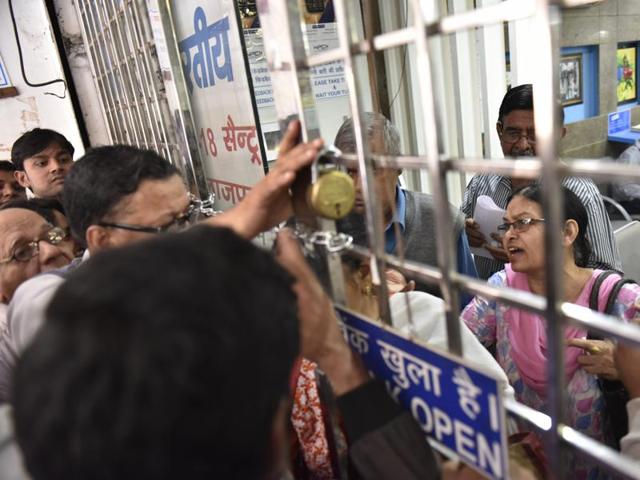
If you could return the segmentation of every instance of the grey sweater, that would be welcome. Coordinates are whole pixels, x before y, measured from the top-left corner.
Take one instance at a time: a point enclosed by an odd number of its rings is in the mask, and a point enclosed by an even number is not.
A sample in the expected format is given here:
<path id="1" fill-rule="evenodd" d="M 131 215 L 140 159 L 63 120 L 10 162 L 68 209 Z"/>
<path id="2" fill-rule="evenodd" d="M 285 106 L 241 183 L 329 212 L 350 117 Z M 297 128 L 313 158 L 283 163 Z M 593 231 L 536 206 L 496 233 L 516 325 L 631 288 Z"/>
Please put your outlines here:
<path id="1" fill-rule="evenodd" d="M 405 220 L 405 230 L 402 236 L 405 252 L 405 259 L 416 262 L 424 263 L 431 266 L 437 266 L 436 217 L 436 212 L 434 199 L 432 195 L 405 190 L 406 205 Z M 366 229 L 363 216 L 356 214 L 351 214 L 338 224 L 338 229 L 353 236 L 356 244 L 367 245 Z M 455 246 L 464 227 L 464 215 L 457 209 L 450 204 L 450 214 L 452 219 L 453 229 L 451 240 L 455 253 Z M 420 282 L 416 282 L 416 289 L 441 297 L 440 289 L 437 285 L 427 284 Z M 397 251 L 399 242 L 397 242 L 394 254 L 398 255 Z"/>

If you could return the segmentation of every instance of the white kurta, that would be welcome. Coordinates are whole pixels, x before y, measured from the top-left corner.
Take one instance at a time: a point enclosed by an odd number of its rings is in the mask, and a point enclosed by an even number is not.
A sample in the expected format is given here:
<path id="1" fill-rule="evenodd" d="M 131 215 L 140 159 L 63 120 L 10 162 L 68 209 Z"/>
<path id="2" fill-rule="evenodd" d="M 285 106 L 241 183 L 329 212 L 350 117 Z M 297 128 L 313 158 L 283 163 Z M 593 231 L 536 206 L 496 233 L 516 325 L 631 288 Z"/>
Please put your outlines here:
<path id="1" fill-rule="evenodd" d="M 390 309 L 394 327 L 406 334 L 413 334 L 430 346 L 444 351 L 448 351 L 444 300 L 423 292 L 413 291 L 413 292 L 393 294 L 390 298 Z M 462 345 L 464 358 L 483 368 L 503 383 L 504 391 L 509 398 L 513 398 L 513 390 L 508 381 L 506 374 L 491 354 L 478 340 L 468 327 L 459 318 Z M 410 324 L 407 303 L 411 311 L 411 319 L 413 323 L 413 328 Z"/>

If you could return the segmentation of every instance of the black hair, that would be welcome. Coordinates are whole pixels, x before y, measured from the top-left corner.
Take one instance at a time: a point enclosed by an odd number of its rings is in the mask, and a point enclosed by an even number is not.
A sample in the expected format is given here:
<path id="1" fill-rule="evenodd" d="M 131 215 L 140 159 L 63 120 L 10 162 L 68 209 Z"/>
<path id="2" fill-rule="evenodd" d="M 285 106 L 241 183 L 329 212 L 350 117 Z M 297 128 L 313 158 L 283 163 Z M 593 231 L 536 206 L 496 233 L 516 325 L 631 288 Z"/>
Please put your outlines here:
<path id="1" fill-rule="evenodd" d="M 0 206 L 0 210 L 15 209 L 24 209 L 32 211 L 39 215 L 52 225 L 59 226 L 54 214 L 54 210 L 59 212 L 64 215 L 65 213 L 60 202 L 54 199 L 34 198 L 29 199 L 19 199 L 11 200 Z"/>
<path id="2" fill-rule="evenodd" d="M 589 224 L 588 214 L 585 207 L 579 197 L 572 191 L 566 187 L 562 186 L 561 191 L 564 207 L 564 220 L 574 220 L 578 226 L 578 234 L 573 244 L 573 252 L 575 264 L 581 267 L 587 267 L 592 253 L 592 248 L 589 240 L 587 237 L 587 231 Z M 517 196 L 521 196 L 542 206 L 544 193 L 543 194 L 542 187 L 539 183 L 535 183 L 516 190 L 508 200 L 507 205 Z"/>
<path id="3" fill-rule="evenodd" d="M 503 98 L 499 111 L 498 122 L 503 123 L 505 117 L 514 110 L 534 110 L 533 88 L 532 84 L 523 84 L 509 89 Z M 564 110 L 559 102 L 558 104 L 559 113 L 561 124 L 564 124 Z"/>
<path id="4" fill-rule="evenodd" d="M 289 396 L 289 378 L 299 347 L 296 300 L 290 277 L 271 256 L 227 229 L 198 226 L 184 233 L 159 236 L 121 248 L 100 252 L 74 271 L 56 293 L 46 312 L 46 322 L 18 361 L 13 382 L 12 401 L 16 437 L 24 457 L 26 468 L 34 480 L 105 479 L 214 479 L 262 479 L 273 465 L 271 440 L 274 419 L 281 402 Z"/>
<path id="5" fill-rule="evenodd" d="M 57 144 L 61 148 L 73 155 L 75 149 L 65 136 L 56 131 L 48 129 L 35 128 L 25 133 L 14 142 L 11 152 L 11 161 L 17 170 L 24 171 L 24 160 L 33 156 L 41 152 L 53 144 Z"/>
<path id="6" fill-rule="evenodd" d="M 162 180 L 180 174 L 175 166 L 153 151 L 140 149 L 132 146 L 118 145 L 93 148 L 77 161 L 66 177 L 63 192 L 63 205 L 68 218 L 73 236 L 81 245 L 86 246 L 85 236 L 88 227 L 103 220 L 124 197 L 136 192 L 142 182 L 146 180 Z"/>
<path id="7" fill-rule="evenodd" d="M 10 172 L 14 172 L 17 170 L 16 169 L 15 165 L 11 162 L 6 160 L 2 160 L 1 162 L 0 160 L 0 171 Z"/>

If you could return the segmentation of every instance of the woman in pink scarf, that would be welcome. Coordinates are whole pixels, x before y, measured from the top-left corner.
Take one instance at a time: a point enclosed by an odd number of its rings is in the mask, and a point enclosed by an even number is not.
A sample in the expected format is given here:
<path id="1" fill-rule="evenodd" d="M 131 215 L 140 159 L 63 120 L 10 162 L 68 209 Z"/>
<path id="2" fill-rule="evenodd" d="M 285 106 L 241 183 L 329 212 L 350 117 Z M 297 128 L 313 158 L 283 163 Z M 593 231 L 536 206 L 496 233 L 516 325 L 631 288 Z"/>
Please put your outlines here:
<path id="1" fill-rule="evenodd" d="M 540 316 L 477 296 L 463 311 L 462 318 L 485 346 L 495 346 L 497 359 L 505 371 L 519 401 L 538 410 L 546 411 L 547 367 L 547 341 L 545 320 Z M 508 254 L 510 263 L 488 280 L 490 285 L 514 288 L 545 296 L 545 278 L 544 221 L 541 202 L 542 194 L 540 186 L 532 185 L 517 191 L 508 204 L 505 216 L 503 245 Z M 565 354 L 565 366 L 569 425 L 599 441 L 605 441 L 606 431 L 602 418 L 604 404 L 597 378 L 616 379 L 617 375 L 612 358 L 612 343 L 606 341 L 586 340 L 587 332 L 581 328 L 570 327 L 565 330 L 567 347 Z M 564 301 L 588 307 L 592 287 L 601 270 L 588 268 L 586 264 L 590 251 L 590 246 L 586 236 L 588 221 L 586 210 L 574 193 L 563 187 L 565 210 L 565 220 L 562 238 L 564 253 L 563 267 L 565 291 Z M 626 321 L 640 317 L 640 287 L 635 284 L 627 284 L 619 291 L 612 313 Z M 580 458 L 574 458 L 570 467 L 574 478 L 606 478 L 604 474 Z M 599 310 L 603 311 L 610 291 L 620 278 L 616 273 L 607 277 L 600 287 L 598 298 Z"/>

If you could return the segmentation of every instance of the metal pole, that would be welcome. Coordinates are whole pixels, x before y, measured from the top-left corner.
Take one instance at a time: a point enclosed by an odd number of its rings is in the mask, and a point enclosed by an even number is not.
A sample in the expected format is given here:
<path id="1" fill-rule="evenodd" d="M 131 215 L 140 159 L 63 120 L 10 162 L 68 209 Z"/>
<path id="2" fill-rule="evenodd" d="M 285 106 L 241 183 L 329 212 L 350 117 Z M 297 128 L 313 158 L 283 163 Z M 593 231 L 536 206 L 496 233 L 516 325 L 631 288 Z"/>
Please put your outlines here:
<path id="1" fill-rule="evenodd" d="M 438 144 L 439 139 L 437 131 L 437 117 L 431 69 L 431 61 L 426 32 L 426 23 L 422 13 L 421 2 L 417 0 L 412 0 L 415 33 L 416 37 L 416 57 L 419 75 L 424 88 L 421 97 L 422 114 L 424 118 L 423 127 L 423 134 L 426 140 L 426 166 L 429 173 L 431 188 L 434 196 L 436 209 L 436 236 L 438 252 L 438 262 L 442 275 L 440 286 L 445 302 L 447 325 L 447 333 L 449 350 L 457 355 L 463 355 L 460 333 L 459 312 L 460 299 L 458 289 L 451 283 L 451 273 L 456 267 L 456 261 L 453 249 L 451 233 L 453 230 L 450 217 L 450 208 L 446 187 L 446 170 L 441 166 Z"/>
<path id="2" fill-rule="evenodd" d="M 372 255 L 370 260 L 372 279 L 377 288 L 377 297 L 380 319 L 388 325 L 392 325 L 388 299 L 388 293 L 385 276 L 384 247 L 383 215 L 378 203 L 373 170 L 367 162 L 369 148 L 367 139 L 362 128 L 362 112 L 360 107 L 361 93 L 358 87 L 355 62 L 351 50 L 352 39 L 349 30 L 349 25 L 352 20 L 352 15 L 347 6 L 345 0 L 335 0 L 334 5 L 339 38 L 344 64 L 344 71 L 349 94 L 349 100 L 353 123 L 359 174 L 364 198 L 367 230 Z"/>
<path id="3" fill-rule="evenodd" d="M 531 60 L 536 62 L 534 82 L 534 116 L 536 131 L 536 151 L 542 163 L 542 186 L 544 194 L 543 213 L 546 220 L 545 237 L 546 266 L 545 291 L 547 298 L 547 306 L 544 318 L 547 326 L 547 369 L 548 387 L 547 392 L 548 412 L 551 418 L 553 427 L 546 437 L 546 447 L 551 471 L 563 479 L 565 466 L 562 444 L 558 435 L 558 426 L 564 423 L 566 401 L 564 391 L 565 379 L 564 356 L 564 319 L 560 310 L 564 289 L 563 275 L 562 226 L 562 213 L 561 178 L 558 171 L 557 150 L 559 119 L 556 91 L 557 77 L 554 71 L 554 54 L 557 44 L 553 38 L 551 10 L 548 0 L 537 0 L 537 8 L 533 19 L 534 29 L 534 37 L 539 48 L 537 57 Z"/>

